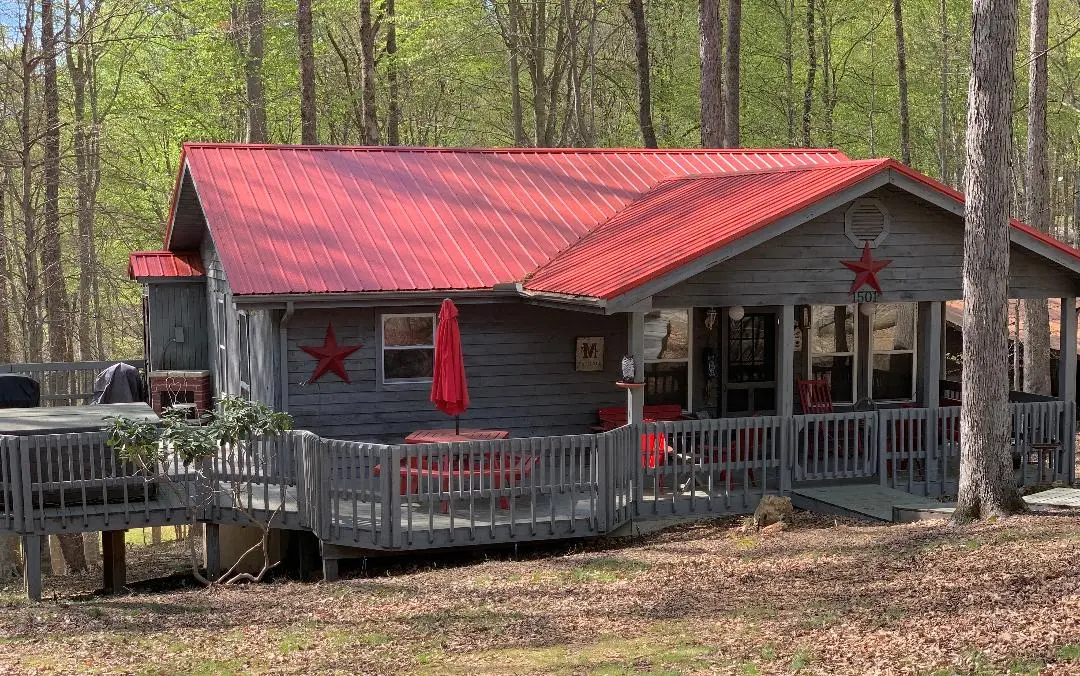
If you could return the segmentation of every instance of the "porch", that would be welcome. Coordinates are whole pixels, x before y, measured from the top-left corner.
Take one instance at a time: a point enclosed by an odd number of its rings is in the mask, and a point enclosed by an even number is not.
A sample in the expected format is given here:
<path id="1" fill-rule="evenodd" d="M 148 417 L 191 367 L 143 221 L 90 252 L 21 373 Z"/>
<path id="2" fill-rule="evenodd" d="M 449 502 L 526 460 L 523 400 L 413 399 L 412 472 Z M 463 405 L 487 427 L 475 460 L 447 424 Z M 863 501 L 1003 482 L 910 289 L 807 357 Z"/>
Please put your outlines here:
<path id="1" fill-rule="evenodd" d="M 212 553 L 219 524 L 249 524 L 253 518 L 278 528 L 310 531 L 320 539 L 330 577 L 334 574 L 334 557 L 358 557 L 374 551 L 401 551 L 602 536 L 636 520 L 752 513 L 763 494 L 788 494 L 802 486 L 824 487 L 836 482 L 872 484 L 937 498 L 955 493 L 959 462 L 959 407 L 923 407 L 808 415 L 723 418 L 633 424 L 594 434 L 434 444 L 388 445 L 325 439 L 302 430 L 240 448 L 225 449 L 201 467 L 187 467 L 175 457 L 152 473 L 118 462 L 101 432 L 0 438 L 0 533 L 22 535 L 30 552 L 40 536 L 55 533 L 122 529 L 194 521 L 205 521 Z M 1029 485 L 1072 480 L 1075 409 L 1063 401 L 1012 403 L 1010 409 L 1017 484 Z M 31 597 L 40 593 L 40 586 L 30 583 Z"/>

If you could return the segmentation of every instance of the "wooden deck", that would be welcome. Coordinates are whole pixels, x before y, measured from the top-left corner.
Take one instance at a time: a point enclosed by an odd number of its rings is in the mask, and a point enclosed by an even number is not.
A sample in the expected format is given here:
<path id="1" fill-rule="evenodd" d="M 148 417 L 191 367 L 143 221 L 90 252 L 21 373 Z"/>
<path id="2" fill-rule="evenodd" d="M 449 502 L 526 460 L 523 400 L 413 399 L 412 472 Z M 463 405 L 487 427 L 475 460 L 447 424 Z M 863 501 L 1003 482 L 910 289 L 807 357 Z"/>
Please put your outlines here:
<path id="1" fill-rule="evenodd" d="M 899 510 L 904 512 L 948 509 L 951 514 L 952 506 L 948 503 L 875 484 L 860 483 L 794 488 L 790 494 L 793 505 L 798 508 L 819 513 L 869 519 L 882 522 L 892 522 L 898 520 L 895 513 Z"/>

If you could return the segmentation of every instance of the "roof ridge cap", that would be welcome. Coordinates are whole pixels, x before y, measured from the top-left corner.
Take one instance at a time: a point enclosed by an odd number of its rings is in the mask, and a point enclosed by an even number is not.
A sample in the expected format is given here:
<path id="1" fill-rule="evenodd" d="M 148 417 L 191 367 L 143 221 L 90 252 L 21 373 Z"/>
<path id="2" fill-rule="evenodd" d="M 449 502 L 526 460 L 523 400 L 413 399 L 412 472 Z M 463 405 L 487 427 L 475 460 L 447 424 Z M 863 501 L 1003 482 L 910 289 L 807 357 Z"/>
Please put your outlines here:
<path id="1" fill-rule="evenodd" d="M 658 183 L 711 179 L 733 178 L 756 175 L 805 172 L 866 166 L 891 166 L 897 161 L 892 158 L 873 158 L 858 160 L 848 160 L 826 164 L 817 164 L 783 167 L 775 167 L 695 174 L 663 177 Z"/>
<path id="2" fill-rule="evenodd" d="M 666 153 L 722 155 L 735 154 L 808 154 L 844 155 L 839 148 L 642 148 L 620 147 L 556 148 L 481 147 L 385 146 L 308 145 L 298 144 L 260 144 L 229 142 L 183 142 L 184 149 L 282 150 L 317 152 L 360 152 L 506 154 L 662 154 Z"/>

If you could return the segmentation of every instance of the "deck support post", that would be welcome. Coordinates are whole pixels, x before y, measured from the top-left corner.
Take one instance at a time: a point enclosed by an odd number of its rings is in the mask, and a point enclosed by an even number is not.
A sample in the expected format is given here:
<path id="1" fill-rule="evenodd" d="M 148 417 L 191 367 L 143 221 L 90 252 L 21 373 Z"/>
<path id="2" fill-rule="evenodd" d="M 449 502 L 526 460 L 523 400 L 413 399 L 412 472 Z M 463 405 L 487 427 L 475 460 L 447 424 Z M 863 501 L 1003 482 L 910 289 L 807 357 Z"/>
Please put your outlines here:
<path id="1" fill-rule="evenodd" d="M 794 407 L 794 378 L 795 322 L 794 305 L 785 305 L 782 309 L 779 322 L 780 326 L 779 352 L 777 362 L 777 377 L 776 400 L 777 415 L 784 417 L 789 417 L 793 415 Z"/>
<path id="2" fill-rule="evenodd" d="M 1068 428 L 1063 431 L 1063 442 L 1065 473 L 1070 484 L 1075 481 L 1075 451 L 1076 416 L 1075 411 L 1076 391 L 1077 325 L 1076 297 L 1062 297 L 1060 301 L 1060 331 L 1058 385 L 1059 399 L 1067 403 L 1063 424 Z"/>
<path id="3" fill-rule="evenodd" d="M 333 582 L 339 580 L 339 563 L 338 559 L 328 558 L 324 555 L 322 559 L 323 582 Z"/>
<path id="4" fill-rule="evenodd" d="M 628 354 L 633 358 L 635 366 L 635 373 L 634 382 L 643 383 L 645 370 L 644 329 L 644 323 L 645 313 L 640 311 L 628 312 Z M 627 390 L 627 411 L 629 424 L 636 424 L 642 422 L 645 392 L 643 387 L 631 387 Z"/>
<path id="5" fill-rule="evenodd" d="M 206 577 L 211 580 L 215 580 L 221 576 L 221 552 L 220 529 L 219 524 L 209 523 L 204 523 L 204 555 L 205 561 Z"/>
<path id="6" fill-rule="evenodd" d="M 27 597 L 33 601 L 40 601 L 42 597 L 42 558 L 41 553 L 42 535 L 23 535 L 22 542 L 24 565 L 24 586 Z"/>
<path id="7" fill-rule="evenodd" d="M 126 583 L 126 546 L 125 542 L 126 530 L 111 530 L 102 532 L 103 566 L 103 589 L 108 594 L 115 594 L 122 591 Z"/>

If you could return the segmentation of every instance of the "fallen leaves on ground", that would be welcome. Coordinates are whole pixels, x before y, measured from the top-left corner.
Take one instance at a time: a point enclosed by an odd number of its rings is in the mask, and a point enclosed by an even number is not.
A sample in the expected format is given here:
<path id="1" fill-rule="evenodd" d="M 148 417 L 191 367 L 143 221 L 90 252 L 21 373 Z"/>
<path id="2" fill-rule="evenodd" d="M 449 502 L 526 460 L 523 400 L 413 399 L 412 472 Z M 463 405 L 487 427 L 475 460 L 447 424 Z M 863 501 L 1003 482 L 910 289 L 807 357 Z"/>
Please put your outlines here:
<path id="1" fill-rule="evenodd" d="M 1028 515 L 954 530 L 939 522 L 884 526 L 800 514 L 793 528 L 767 535 L 742 532 L 736 519 L 673 528 L 643 539 L 551 547 L 514 557 L 502 552 L 480 559 L 415 554 L 395 563 L 373 561 L 369 574 L 329 584 L 283 581 L 208 590 L 192 587 L 107 598 L 87 595 L 92 578 L 50 578 L 46 602 L 28 605 L 13 586 L 0 591 L 0 672 L 240 673 L 567 673 L 612 672 L 892 674 L 897 673 L 1080 673 L 1080 517 L 1067 514 Z M 132 567 L 141 575 L 182 565 L 179 546 L 131 549 Z"/>

